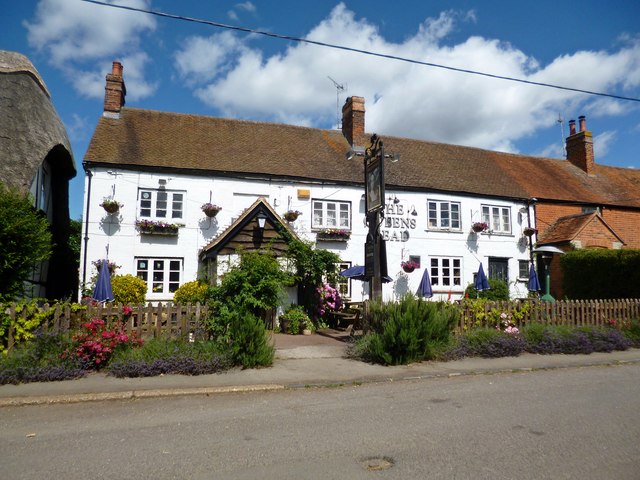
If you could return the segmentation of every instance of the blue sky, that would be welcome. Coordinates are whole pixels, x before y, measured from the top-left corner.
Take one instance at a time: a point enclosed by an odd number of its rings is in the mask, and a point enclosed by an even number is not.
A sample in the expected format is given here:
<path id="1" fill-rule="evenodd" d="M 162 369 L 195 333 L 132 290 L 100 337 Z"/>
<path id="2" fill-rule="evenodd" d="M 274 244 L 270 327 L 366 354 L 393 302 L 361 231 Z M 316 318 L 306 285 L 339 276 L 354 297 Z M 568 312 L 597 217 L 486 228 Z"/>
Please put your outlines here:
<path id="1" fill-rule="evenodd" d="M 585 114 L 588 128 L 593 132 L 597 163 L 624 168 L 640 168 L 640 102 L 625 101 L 508 82 L 255 35 L 85 3 L 79 0 L 6 1 L 0 23 L 0 49 L 19 51 L 28 56 L 42 75 L 71 140 L 79 175 L 71 182 L 71 217 L 81 218 L 84 176 L 81 163 L 102 109 L 104 78 L 114 59 L 123 62 L 128 105 L 133 107 L 331 128 L 336 126 L 336 99 L 341 107 L 347 95 L 365 96 L 367 113 L 367 131 L 562 159 L 562 127 L 568 135 L 568 120 Z M 304 1 L 116 0 L 122 4 L 341 45 L 461 68 L 640 99 L 640 2 L 626 0 L 565 2 L 541 0 L 530 2 L 463 0 L 403 0 Z M 329 76 L 345 88 L 339 92 Z"/>

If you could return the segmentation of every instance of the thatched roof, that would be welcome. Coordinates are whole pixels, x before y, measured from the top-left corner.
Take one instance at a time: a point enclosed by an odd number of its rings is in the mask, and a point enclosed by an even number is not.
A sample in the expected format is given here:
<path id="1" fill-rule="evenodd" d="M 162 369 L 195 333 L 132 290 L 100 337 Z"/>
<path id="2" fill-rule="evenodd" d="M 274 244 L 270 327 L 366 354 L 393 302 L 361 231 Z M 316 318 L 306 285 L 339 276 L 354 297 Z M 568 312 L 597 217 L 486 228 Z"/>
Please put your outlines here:
<path id="1" fill-rule="evenodd" d="M 71 146 L 64 127 L 53 105 L 48 91 L 41 77 L 31 62 L 22 54 L 0 50 L 0 133 L 0 182 L 28 190 L 39 167 L 48 155 L 53 168 L 67 178 L 72 178 L 76 173 Z"/>

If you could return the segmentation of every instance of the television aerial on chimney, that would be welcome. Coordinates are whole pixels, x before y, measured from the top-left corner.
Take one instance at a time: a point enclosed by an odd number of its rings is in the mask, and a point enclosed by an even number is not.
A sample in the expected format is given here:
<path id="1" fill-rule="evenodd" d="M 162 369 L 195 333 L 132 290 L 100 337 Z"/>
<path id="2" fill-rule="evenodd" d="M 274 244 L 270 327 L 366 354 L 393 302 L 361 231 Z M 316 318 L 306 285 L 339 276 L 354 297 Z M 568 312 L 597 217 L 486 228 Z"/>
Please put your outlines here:
<path id="1" fill-rule="evenodd" d="M 340 92 L 346 91 L 346 87 L 342 84 L 340 84 L 335 80 L 332 77 L 328 76 L 328 77 L 334 85 L 336 89 L 336 108 L 337 124 L 336 128 L 339 129 L 341 128 L 340 121 L 340 105 L 339 96 Z"/>
<path id="2" fill-rule="evenodd" d="M 565 140 L 564 131 L 563 124 L 564 126 L 564 121 L 560 113 L 558 115 L 557 123 L 559 124 L 561 133 L 561 142 L 563 154 L 566 159 L 566 153 Z"/>

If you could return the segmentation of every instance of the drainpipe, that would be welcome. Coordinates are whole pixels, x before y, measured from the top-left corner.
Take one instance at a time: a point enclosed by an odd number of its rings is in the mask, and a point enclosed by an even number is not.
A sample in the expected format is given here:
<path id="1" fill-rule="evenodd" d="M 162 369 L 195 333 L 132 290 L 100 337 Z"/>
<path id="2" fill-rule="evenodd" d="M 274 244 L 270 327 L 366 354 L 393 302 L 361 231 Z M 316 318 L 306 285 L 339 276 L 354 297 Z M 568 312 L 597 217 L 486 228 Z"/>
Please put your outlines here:
<path id="1" fill-rule="evenodd" d="M 527 219 L 528 227 L 531 228 L 531 217 L 530 212 L 532 206 L 533 208 L 533 214 L 535 219 L 536 208 L 536 204 L 537 200 L 536 198 L 527 199 Z M 529 238 L 530 261 L 533 265 L 534 258 L 533 249 L 533 234 Z"/>
<path id="2" fill-rule="evenodd" d="M 84 238 L 83 236 L 84 243 L 83 262 L 82 271 L 83 269 L 82 278 L 82 284 L 81 289 L 84 289 L 86 284 L 87 254 L 87 249 L 89 238 L 88 234 L 89 220 L 90 203 L 91 193 L 92 177 L 92 173 L 85 164 L 85 171 L 88 178 L 87 187 L 87 201 L 85 215 Z M 82 298 L 82 295 L 79 296 Z"/>

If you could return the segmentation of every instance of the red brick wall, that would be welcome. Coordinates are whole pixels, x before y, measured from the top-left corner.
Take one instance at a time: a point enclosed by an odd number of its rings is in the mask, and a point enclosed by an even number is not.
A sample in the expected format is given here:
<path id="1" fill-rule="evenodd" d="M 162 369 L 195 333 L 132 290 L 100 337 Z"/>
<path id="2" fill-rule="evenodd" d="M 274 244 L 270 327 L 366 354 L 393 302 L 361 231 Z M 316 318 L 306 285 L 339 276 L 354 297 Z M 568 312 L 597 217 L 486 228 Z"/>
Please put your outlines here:
<path id="1" fill-rule="evenodd" d="M 622 239 L 625 243 L 624 248 L 640 249 L 640 211 L 633 211 L 611 208 L 613 209 L 605 208 L 602 212 L 602 216 L 605 221 Z"/>

